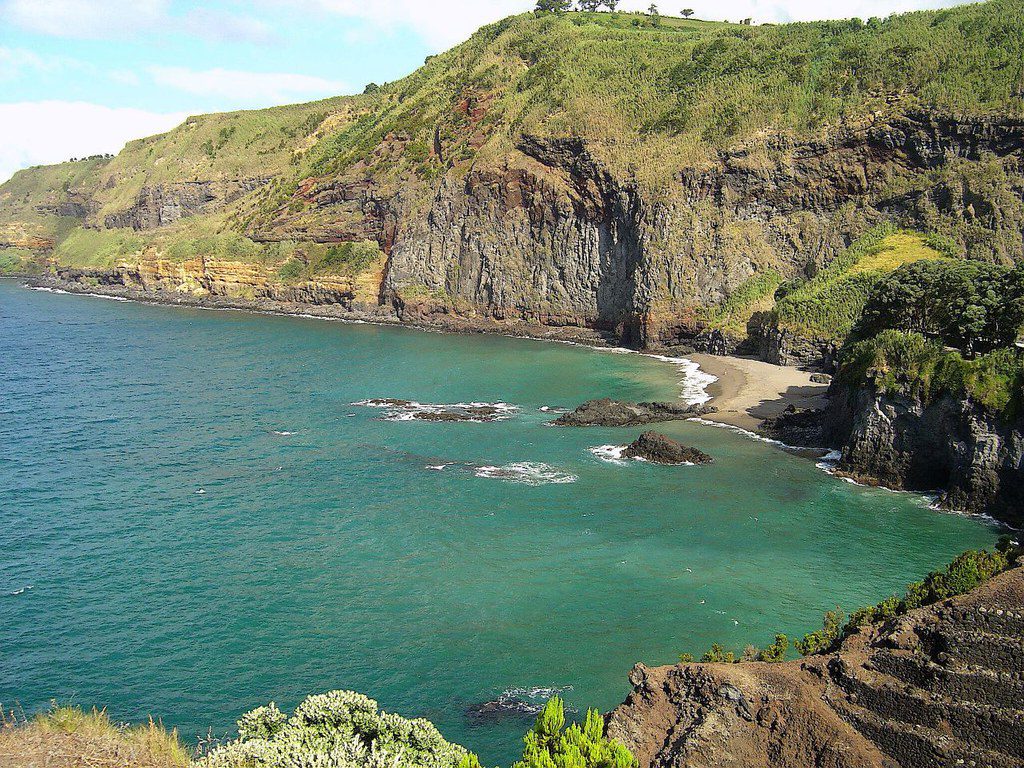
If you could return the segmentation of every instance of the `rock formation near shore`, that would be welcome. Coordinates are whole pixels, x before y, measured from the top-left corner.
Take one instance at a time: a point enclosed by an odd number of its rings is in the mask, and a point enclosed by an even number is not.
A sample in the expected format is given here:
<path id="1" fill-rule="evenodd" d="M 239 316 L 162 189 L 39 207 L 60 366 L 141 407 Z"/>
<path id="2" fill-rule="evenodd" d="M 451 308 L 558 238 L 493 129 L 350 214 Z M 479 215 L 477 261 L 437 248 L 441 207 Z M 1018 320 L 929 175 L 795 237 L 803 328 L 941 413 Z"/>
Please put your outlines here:
<path id="1" fill-rule="evenodd" d="M 1019 768 L 1024 762 L 1024 566 L 1001 574 L 969 594 L 911 612 L 886 625 L 868 626 L 845 641 L 837 652 L 783 663 L 689 664 L 657 668 L 638 665 L 630 675 L 633 691 L 608 717 L 608 734 L 625 742 L 645 768 L 960 768 L 964 767 Z"/>
<path id="2" fill-rule="evenodd" d="M 1017 527 L 1024 525 L 1024 418 L 988 412 L 981 404 L 944 395 L 929 404 L 910 394 L 888 394 L 877 390 L 872 380 L 853 387 L 838 383 L 831 386 L 829 406 L 825 415 L 824 432 L 830 444 L 841 448 L 838 470 L 859 481 L 899 489 L 923 492 L 941 492 L 940 504 L 950 509 L 987 514 Z"/>
<path id="3" fill-rule="evenodd" d="M 622 456 L 626 458 L 642 459 L 653 463 L 670 465 L 691 464 L 695 465 L 712 463 L 713 459 L 708 455 L 698 449 L 684 445 L 660 433 L 650 431 L 642 433 L 637 440 L 624 449 Z"/>
<path id="4" fill-rule="evenodd" d="M 562 414 L 551 423 L 557 426 L 578 427 L 598 426 L 603 427 L 616 427 L 639 426 L 654 423 L 688 419 L 713 413 L 716 409 L 710 406 L 665 402 L 631 403 L 604 398 L 586 402 L 569 412 Z"/>

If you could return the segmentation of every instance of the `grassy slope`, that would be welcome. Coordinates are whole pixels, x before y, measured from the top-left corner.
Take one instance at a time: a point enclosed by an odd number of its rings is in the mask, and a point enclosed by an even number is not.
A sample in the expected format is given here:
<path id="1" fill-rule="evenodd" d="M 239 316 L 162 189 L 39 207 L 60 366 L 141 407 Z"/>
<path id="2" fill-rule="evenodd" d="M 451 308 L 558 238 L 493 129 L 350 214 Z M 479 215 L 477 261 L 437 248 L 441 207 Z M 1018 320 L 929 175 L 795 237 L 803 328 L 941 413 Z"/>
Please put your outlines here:
<path id="1" fill-rule="evenodd" d="M 174 249 L 180 239 L 213 238 L 263 224 L 291 206 L 312 225 L 330 212 L 304 212 L 292 193 L 309 176 L 369 173 L 386 188 L 388 182 L 426 194 L 437 175 L 462 173 L 472 164 L 516 162 L 514 143 L 521 134 L 586 137 L 592 152 L 620 175 L 634 177 L 651 192 L 667 194 L 678 168 L 706 164 L 720 148 L 745 144 L 754 163 L 767 152 L 757 144 L 766 129 L 810 137 L 888 106 L 886 98 L 898 93 L 900 109 L 921 105 L 971 113 L 1021 114 L 1024 83 L 1024 7 L 1014 0 L 994 0 L 980 5 L 891 17 L 885 20 L 824 22 L 754 27 L 665 18 L 656 29 L 636 14 L 520 15 L 483 28 L 464 44 L 430 60 L 413 74 L 372 94 L 272 109 L 194 117 L 169 133 L 133 142 L 114 160 L 79 170 L 65 165 L 23 172 L 0 188 L 0 230 L 30 226 L 60 242 L 72 232 L 66 222 L 34 213 L 39 200 L 60 197 L 64 178 L 74 172 L 77 184 L 94 189 L 100 208 L 97 219 L 128 207 L 145 184 L 271 175 L 276 182 L 214 215 L 193 218 L 176 227 L 142 235 L 142 244 L 122 233 L 76 234 L 57 255 L 65 263 L 104 264 L 148 246 L 164 253 L 195 251 L 196 244 Z M 246 258 L 272 261 L 280 256 L 256 245 L 230 248 Z M 435 130 L 444 149 L 442 158 L 432 154 Z"/>
<path id="2" fill-rule="evenodd" d="M 781 297 L 776 307 L 779 326 L 801 335 L 840 341 L 847 336 L 862 311 L 870 290 L 877 282 L 903 264 L 925 259 L 943 258 L 954 254 L 941 252 L 931 245 L 936 240 L 917 233 L 904 231 L 883 224 L 856 241 L 839 257 L 812 279 Z"/>

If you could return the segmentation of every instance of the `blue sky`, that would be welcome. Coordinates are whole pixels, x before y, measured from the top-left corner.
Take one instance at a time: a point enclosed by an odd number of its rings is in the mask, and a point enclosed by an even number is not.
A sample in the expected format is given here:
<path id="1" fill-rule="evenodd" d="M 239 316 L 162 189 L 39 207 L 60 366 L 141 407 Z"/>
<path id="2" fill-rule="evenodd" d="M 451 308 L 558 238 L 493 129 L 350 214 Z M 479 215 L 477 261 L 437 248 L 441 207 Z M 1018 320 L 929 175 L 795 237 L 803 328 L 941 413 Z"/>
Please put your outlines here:
<path id="1" fill-rule="evenodd" d="M 368 81 L 385 82 L 410 73 L 430 54 L 449 48 L 483 24 L 533 7 L 531 0 L 145 0 L 0 0 L 0 182 L 20 167 L 98 153 L 118 151 L 127 140 L 169 129 L 189 114 L 290 103 L 361 90 Z M 953 0 L 809 0 L 675 0 L 658 3 L 662 13 L 678 13 L 684 6 L 696 9 L 698 17 L 779 21 L 828 17 L 884 15 L 896 11 L 953 4 Z M 651 0 L 623 0 L 622 8 L 646 8 Z"/>

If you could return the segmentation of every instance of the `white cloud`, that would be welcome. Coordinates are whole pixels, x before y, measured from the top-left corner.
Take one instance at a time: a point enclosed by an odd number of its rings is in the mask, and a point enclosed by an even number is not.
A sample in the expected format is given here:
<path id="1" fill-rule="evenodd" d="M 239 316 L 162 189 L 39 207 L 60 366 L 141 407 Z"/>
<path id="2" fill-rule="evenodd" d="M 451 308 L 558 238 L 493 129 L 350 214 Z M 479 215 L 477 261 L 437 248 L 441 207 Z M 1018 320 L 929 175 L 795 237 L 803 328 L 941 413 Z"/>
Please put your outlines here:
<path id="1" fill-rule="evenodd" d="M 5 104 L 0 104 L 0 117 L 4 138 L 0 145 L 0 183 L 19 169 L 33 165 L 61 162 L 70 158 L 105 153 L 117 153 L 127 141 L 167 131 L 180 123 L 187 117 L 187 113 L 158 113 L 126 108 L 111 108 L 84 102 L 52 101 L 39 101 Z"/>
<path id="2" fill-rule="evenodd" d="M 274 105 L 302 99 L 319 98 L 346 93 L 349 89 L 344 83 L 314 76 L 288 73 L 262 73 L 218 68 L 201 71 L 191 70 L 184 67 L 154 67 L 147 70 L 157 84 L 200 96 L 222 97 L 249 105 Z"/>
<path id="3" fill-rule="evenodd" d="M 0 81 L 17 79 L 24 71 L 39 72 L 47 71 L 49 67 L 43 59 L 33 52 L 25 49 L 20 49 L 0 47 Z"/>
<path id="4" fill-rule="evenodd" d="M 126 38 L 147 33 L 182 33 L 207 39 L 264 43 L 274 37 L 270 25 L 248 14 L 235 14 L 215 9 L 199 7 L 175 14 L 176 4 L 170 0 L 0 0 L 0 20 L 30 31 L 62 37 L 84 39 L 109 39 Z"/>
<path id="5" fill-rule="evenodd" d="M 182 16 L 177 25 L 186 32 L 206 39 L 261 43 L 265 43 L 275 38 L 270 24 L 251 16 L 236 15 L 210 8 L 197 8 Z"/>
<path id="6" fill-rule="evenodd" d="M 85 38 L 100 38 L 115 37 L 155 26 L 165 17 L 168 7 L 168 0 L 6 0 L 0 7 L 0 16 L 3 20 L 31 31 L 64 37 Z"/>

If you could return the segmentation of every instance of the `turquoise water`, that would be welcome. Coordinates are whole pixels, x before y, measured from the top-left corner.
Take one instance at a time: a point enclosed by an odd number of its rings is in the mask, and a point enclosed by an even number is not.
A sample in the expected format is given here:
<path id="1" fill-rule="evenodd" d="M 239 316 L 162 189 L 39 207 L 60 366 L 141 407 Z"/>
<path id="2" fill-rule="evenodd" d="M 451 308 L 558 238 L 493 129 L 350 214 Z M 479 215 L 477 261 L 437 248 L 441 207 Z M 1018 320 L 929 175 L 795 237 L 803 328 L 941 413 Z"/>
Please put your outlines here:
<path id="1" fill-rule="evenodd" d="M 386 709 L 434 720 L 447 737 L 476 749 L 486 764 L 509 764 L 529 721 L 516 716 L 478 721 L 465 711 L 512 688 L 563 687 L 571 706 L 611 708 L 625 696 L 630 666 L 672 662 L 681 651 L 701 652 L 716 640 L 735 648 L 816 627 L 824 609 L 874 602 L 968 547 L 991 544 L 997 533 L 978 521 L 931 511 L 915 497 L 851 486 L 821 472 L 810 462 L 722 429 L 681 422 L 663 430 L 715 456 L 713 466 L 675 468 L 602 462 L 587 448 L 631 441 L 638 430 L 569 430 L 546 427 L 542 406 L 571 406 L 596 395 L 645 400 L 675 396 L 679 372 L 666 362 L 569 346 L 486 336 L 448 336 L 405 329 L 151 306 L 37 292 L 0 280 L 0 704 L 39 710 L 51 699 L 107 707 L 115 718 L 137 720 L 154 712 L 189 738 L 228 732 L 239 713 L 273 699 L 290 708 L 307 693 L 350 687 L 377 698 Z M 371 397 L 399 397 L 427 403 L 507 402 L 521 409 L 507 421 L 457 424 L 380 420 L 382 411 L 350 404 Z M 527 484 L 501 479 L 524 461 Z"/>

